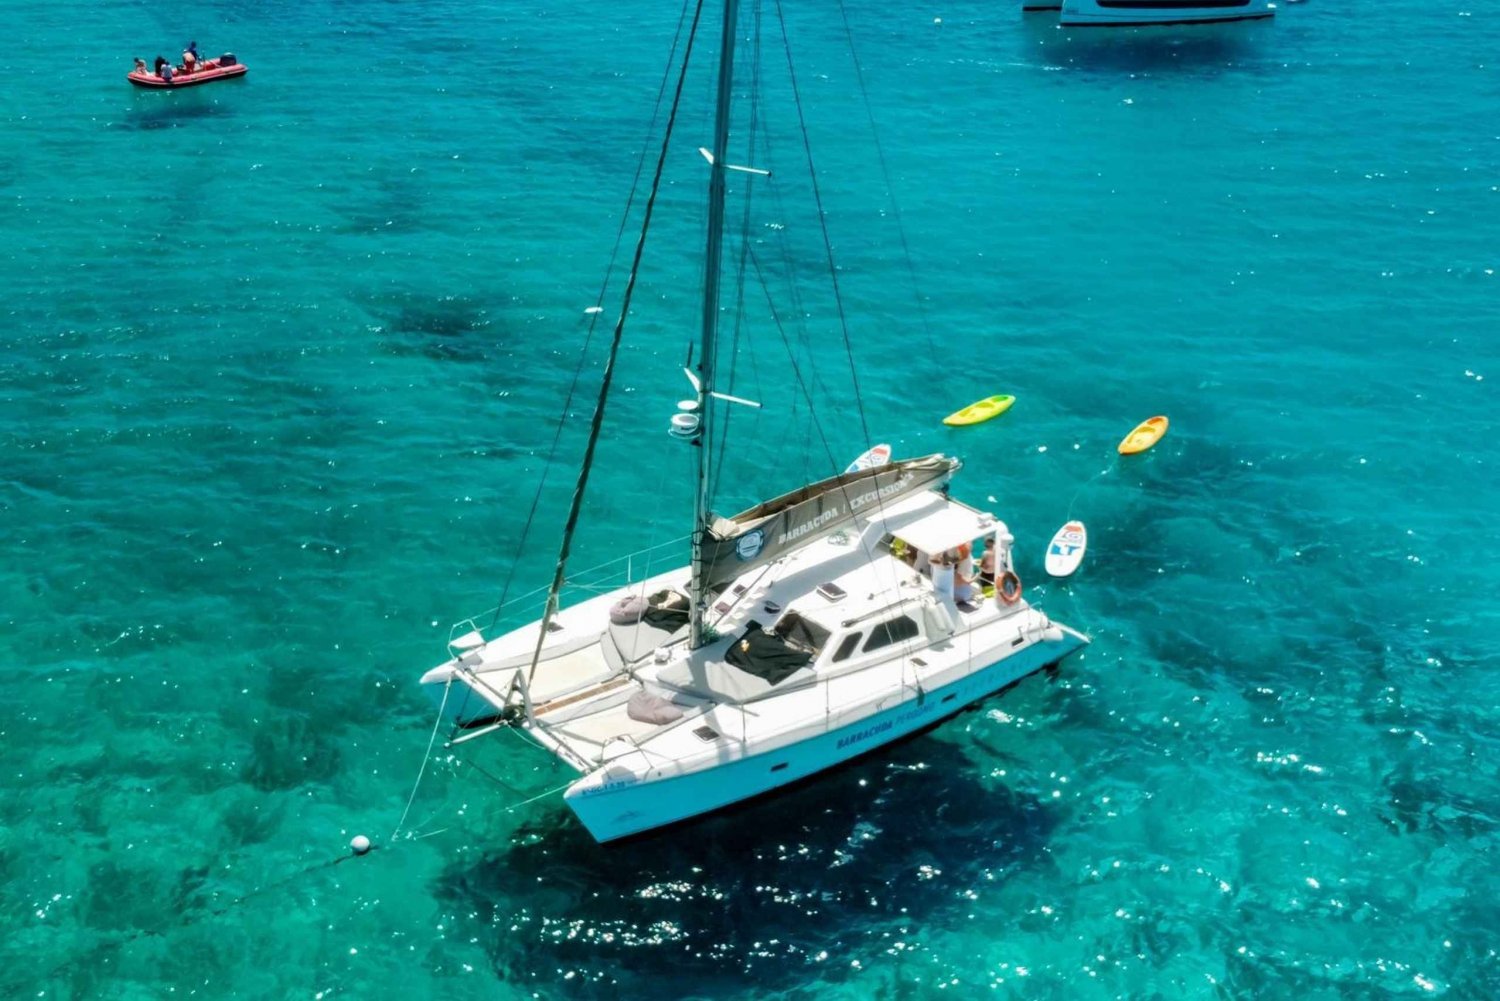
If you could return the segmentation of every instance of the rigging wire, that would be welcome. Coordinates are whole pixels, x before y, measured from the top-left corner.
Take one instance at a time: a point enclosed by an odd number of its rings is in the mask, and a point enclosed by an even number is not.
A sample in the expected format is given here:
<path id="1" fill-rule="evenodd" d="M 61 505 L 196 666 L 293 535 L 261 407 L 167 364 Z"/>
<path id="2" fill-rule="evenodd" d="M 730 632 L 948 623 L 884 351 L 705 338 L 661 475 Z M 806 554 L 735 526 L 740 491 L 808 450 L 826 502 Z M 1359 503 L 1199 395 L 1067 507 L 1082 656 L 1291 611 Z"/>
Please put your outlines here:
<path id="1" fill-rule="evenodd" d="M 837 461 L 821 422 L 812 404 L 812 394 L 803 376 L 802 370 L 770 291 L 769 285 L 765 280 L 759 257 L 752 248 L 749 252 L 749 257 L 764 292 L 773 323 L 777 330 L 787 352 L 792 371 L 801 394 L 808 404 L 810 426 L 816 430 L 830 464 L 835 466 Z"/>
<path id="2" fill-rule="evenodd" d="M 798 318 L 797 329 L 797 342 L 811 356 L 812 348 L 805 321 L 810 314 L 805 306 L 800 287 L 794 277 L 797 272 L 788 239 L 789 229 L 780 221 L 790 217 L 779 186 L 772 184 L 770 188 L 777 220 L 775 246 L 779 253 L 782 274 L 787 276 L 787 291 L 792 314 Z M 831 395 L 818 368 L 814 365 L 809 376 L 813 393 L 808 394 L 808 402 L 811 407 L 817 393 L 827 396 Z M 763 140 L 769 162 L 771 138 L 768 131 Z"/>
<path id="3" fill-rule="evenodd" d="M 775 0 L 777 13 L 790 82 L 805 154 L 839 320 L 840 329 L 864 442 L 868 448 L 872 441 L 860 389 L 858 374 L 853 355 L 846 313 L 844 308 L 826 215 L 822 199 L 805 116 L 800 96 L 787 26 L 781 0 Z M 876 508 L 883 518 L 885 512 L 885 499 L 878 490 L 875 497 Z M 864 544 L 861 534 L 861 543 L 867 557 L 872 561 L 876 558 L 873 547 Z M 831 469 L 837 473 L 841 465 L 829 453 Z M 896 581 L 894 571 L 890 582 L 894 585 Z"/>
<path id="4" fill-rule="evenodd" d="M 489 628 L 494 629 L 504 609 L 508 592 L 521 561 L 550 472 L 553 467 L 568 414 L 589 355 L 589 350 L 602 310 L 591 313 L 584 344 L 567 393 L 539 483 L 534 495 L 510 566 Z M 643 142 L 635 173 L 610 256 L 610 260 L 595 303 L 602 306 L 613 273 L 647 159 L 649 146 Z M 668 86 L 691 0 L 684 1 L 646 135 L 654 133 Z M 692 23 L 695 32 L 702 4 L 700 0 Z M 690 35 L 683 65 L 685 71 L 692 44 Z M 682 88 L 679 82 L 678 97 Z"/>
<path id="5" fill-rule="evenodd" d="M 806 325 L 808 313 L 798 282 L 794 278 L 796 271 L 788 238 L 788 227 L 781 221 L 790 217 L 779 185 L 773 183 L 769 187 L 775 221 L 771 226 L 773 234 L 768 241 L 777 253 L 780 274 L 786 277 L 784 290 L 789 309 L 788 316 L 796 318 L 795 342 L 810 355 L 811 351 Z M 819 392 L 826 396 L 828 392 L 819 369 L 813 364 L 808 374 L 808 384 L 801 395 L 792 397 L 784 434 L 792 435 L 800 428 L 806 431 L 806 424 L 799 419 L 799 406 L 804 401 L 810 411 Z M 773 298 L 767 277 L 770 268 L 755 261 L 756 275 L 768 302 Z M 780 319 L 774 316 L 791 364 L 796 365 L 797 355 Z M 768 163 L 775 161 L 771 153 L 771 137 L 768 131 L 762 138 Z M 803 480 L 807 479 L 808 457 L 804 452 Z"/>
<path id="6" fill-rule="evenodd" d="M 749 248 L 749 233 L 752 215 L 754 183 L 746 183 L 740 238 L 740 250 L 737 268 L 735 318 L 729 353 L 730 361 L 727 390 L 733 394 L 744 314 L 746 262 Z M 761 70 L 761 42 L 762 2 L 756 0 L 753 7 L 753 50 L 751 58 L 747 163 L 754 164 L 755 140 L 759 123 Z M 726 406 L 715 459 L 715 464 L 709 487 L 709 496 L 711 500 L 716 496 L 727 448 L 730 424 L 734 410 L 733 406 Z"/>
<path id="7" fill-rule="evenodd" d="M 847 319 L 842 299 L 825 212 L 796 76 L 783 8 L 780 0 L 775 0 L 778 19 L 785 51 L 792 92 L 806 157 L 835 300 L 844 347 L 849 366 L 856 407 L 864 440 L 867 444 L 871 441 L 850 340 Z"/>
<path id="8" fill-rule="evenodd" d="M 899 205 L 896 199 L 894 188 L 865 83 L 844 0 L 836 0 L 862 100 L 865 109 L 883 180 L 900 240 L 913 294 L 930 357 L 935 360 L 940 357 L 931 332 L 929 320 L 922 296 L 919 292 L 917 276 Z"/>
<path id="9" fill-rule="evenodd" d="M 833 251 L 804 112 L 802 105 L 784 12 L 780 0 L 775 0 L 777 13 L 790 82 L 821 232 L 847 361 L 864 444 L 868 447 L 872 442 L 862 397 Z M 831 471 L 837 472 L 841 465 L 833 457 L 819 423 L 818 431 L 829 457 Z M 863 532 L 858 538 L 867 558 L 873 563 L 876 557 L 875 547 L 865 543 Z M 885 499 L 878 490 L 875 497 L 876 508 L 883 518 L 885 511 Z M 898 571 L 892 568 L 889 584 L 896 585 Z"/>
<path id="10" fill-rule="evenodd" d="M 591 421 L 588 440 L 566 522 L 547 608 L 540 626 L 527 680 L 534 676 L 552 617 L 557 607 L 557 597 L 562 587 L 573 536 L 577 526 L 597 444 L 600 437 L 614 371 L 656 201 L 659 191 L 690 62 L 691 53 L 702 11 L 703 0 L 698 0 L 695 10 L 673 99 L 644 212 L 642 223 L 605 364 L 599 395 Z"/>

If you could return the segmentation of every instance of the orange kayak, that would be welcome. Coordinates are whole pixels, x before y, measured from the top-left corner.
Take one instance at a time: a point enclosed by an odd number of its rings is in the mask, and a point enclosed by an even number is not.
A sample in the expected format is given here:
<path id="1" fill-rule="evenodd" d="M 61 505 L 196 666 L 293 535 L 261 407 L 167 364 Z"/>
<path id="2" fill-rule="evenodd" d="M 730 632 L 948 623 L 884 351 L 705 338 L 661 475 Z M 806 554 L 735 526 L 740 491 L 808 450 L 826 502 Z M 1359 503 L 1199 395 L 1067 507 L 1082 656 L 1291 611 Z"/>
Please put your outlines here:
<path id="1" fill-rule="evenodd" d="M 1156 444 L 1166 433 L 1169 424 L 1167 416 L 1154 416 L 1136 426 L 1121 442 L 1118 447 L 1119 454 L 1134 454 L 1146 451 Z"/>

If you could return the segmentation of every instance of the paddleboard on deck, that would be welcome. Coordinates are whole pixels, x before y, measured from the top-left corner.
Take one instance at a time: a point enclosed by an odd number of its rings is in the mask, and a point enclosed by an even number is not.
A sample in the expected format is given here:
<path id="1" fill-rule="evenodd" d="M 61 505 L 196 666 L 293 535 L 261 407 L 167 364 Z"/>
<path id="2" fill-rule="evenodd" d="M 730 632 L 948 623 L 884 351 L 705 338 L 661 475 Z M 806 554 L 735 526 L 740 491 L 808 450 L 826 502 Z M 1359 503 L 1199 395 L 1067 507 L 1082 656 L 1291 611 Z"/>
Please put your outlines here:
<path id="1" fill-rule="evenodd" d="M 874 468 L 885 465 L 890 461 L 891 453 L 891 445 L 882 443 L 874 446 L 863 453 L 850 464 L 845 470 L 846 474 Z"/>
<path id="2" fill-rule="evenodd" d="M 1077 570 L 1085 554 L 1087 543 L 1087 535 L 1085 525 L 1079 521 L 1068 521 L 1054 536 L 1049 544 L 1045 560 L 1046 573 L 1054 577 L 1067 577 Z"/>
<path id="3" fill-rule="evenodd" d="M 976 402 L 944 418 L 943 424 L 954 426 L 977 424 L 991 419 L 1003 413 L 1011 407 L 1015 401 L 1014 395 L 997 395 Z"/>
<path id="4" fill-rule="evenodd" d="M 1121 442 L 1118 448 L 1119 454 L 1134 454 L 1146 451 L 1157 443 L 1166 433 L 1169 424 L 1167 416 L 1154 416 L 1136 426 Z"/>

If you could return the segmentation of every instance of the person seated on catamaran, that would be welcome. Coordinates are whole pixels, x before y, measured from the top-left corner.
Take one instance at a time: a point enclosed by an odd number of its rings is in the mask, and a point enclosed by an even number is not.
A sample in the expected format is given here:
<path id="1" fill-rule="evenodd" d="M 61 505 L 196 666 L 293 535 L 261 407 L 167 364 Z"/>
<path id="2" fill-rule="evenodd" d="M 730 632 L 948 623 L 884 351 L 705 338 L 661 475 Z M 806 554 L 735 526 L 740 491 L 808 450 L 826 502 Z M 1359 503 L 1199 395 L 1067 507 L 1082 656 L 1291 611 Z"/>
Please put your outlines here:
<path id="1" fill-rule="evenodd" d="M 967 603 L 974 597 L 975 589 L 974 563 L 972 557 L 972 546 L 968 543 L 963 543 L 949 555 L 955 566 L 955 583 L 954 592 L 955 600 L 960 603 Z"/>
<path id="2" fill-rule="evenodd" d="M 954 566 L 949 553 L 937 553 L 931 559 L 930 573 L 934 592 L 942 599 L 949 601 L 956 601 L 955 587 L 956 583 Z"/>
<path id="3" fill-rule="evenodd" d="M 978 579 L 980 586 L 984 588 L 991 588 L 995 586 L 998 558 L 998 544 L 991 538 L 986 540 L 985 550 L 981 558 Z"/>

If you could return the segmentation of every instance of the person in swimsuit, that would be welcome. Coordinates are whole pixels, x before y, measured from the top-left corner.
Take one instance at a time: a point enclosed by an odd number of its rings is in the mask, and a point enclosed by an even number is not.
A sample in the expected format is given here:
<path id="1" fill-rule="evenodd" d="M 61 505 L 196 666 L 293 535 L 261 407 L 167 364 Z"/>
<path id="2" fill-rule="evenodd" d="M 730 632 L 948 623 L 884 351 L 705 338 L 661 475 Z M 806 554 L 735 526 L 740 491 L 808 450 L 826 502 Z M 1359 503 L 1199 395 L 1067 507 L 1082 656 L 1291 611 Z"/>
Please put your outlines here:
<path id="1" fill-rule="evenodd" d="M 991 538 L 986 540 L 985 550 L 981 558 L 978 580 L 982 587 L 993 588 L 995 584 L 998 554 L 998 544 Z"/>

